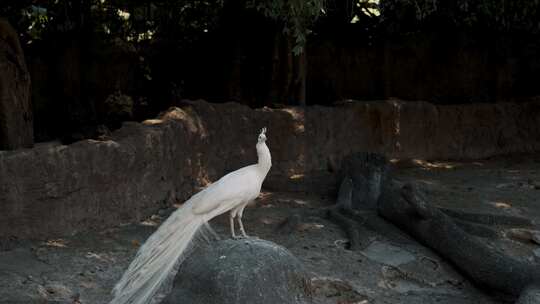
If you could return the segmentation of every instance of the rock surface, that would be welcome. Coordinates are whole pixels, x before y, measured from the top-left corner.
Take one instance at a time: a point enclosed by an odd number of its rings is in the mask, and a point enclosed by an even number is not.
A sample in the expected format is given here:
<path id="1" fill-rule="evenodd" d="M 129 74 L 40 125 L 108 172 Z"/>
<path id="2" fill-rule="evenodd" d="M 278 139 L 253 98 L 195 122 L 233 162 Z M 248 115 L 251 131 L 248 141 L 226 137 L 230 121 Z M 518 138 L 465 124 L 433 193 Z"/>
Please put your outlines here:
<path id="1" fill-rule="evenodd" d="M 272 242 L 251 238 L 242 240 L 226 240 L 217 242 L 212 247 L 197 250 L 184 263 L 175 279 L 173 290 L 169 296 L 164 300 L 164 304 L 188 303 L 209 304 L 248 304 L 252 303 L 263 304 L 272 304 L 279 303 L 298 304 L 311 303 L 311 294 L 309 284 L 309 279 L 300 261 L 286 249 Z"/>
<path id="2" fill-rule="evenodd" d="M 0 239 L 17 238 L 41 238 L 61 236 L 95 228 L 116 226 L 120 223 L 139 221 L 160 209 L 185 200 L 201 186 L 220 177 L 224 174 L 257 161 L 254 146 L 258 130 L 264 126 L 268 127 L 268 144 L 272 152 L 273 166 L 264 185 L 268 190 L 313 190 L 329 192 L 335 184 L 335 172 L 344 156 L 356 151 L 378 151 L 389 157 L 463 159 L 484 157 L 503 153 L 540 151 L 540 103 L 506 104 L 482 104 L 462 106 L 436 106 L 422 102 L 403 103 L 398 101 L 354 103 L 332 108 L 322 107 L 271 109 L 266 108 L 255 110 L 235 103 L 215 104 L 197 101 L 187 102 L 181 108 L 172 108 L 158 118 L 140 123 L 129 122 L 113 133 L 108 141 L 85 140 L 67 146 L 54 142 L 39 144 L 33 149 L 0 152 L 0 201 L 3 207 L 0 217 Z"/>
<path id="3" fill-rule="evenodd" d="M 0 110 L 0 150 L 10 150 L 14 149 L 32 147 L 33 143 L 33 118 L 31 106 L 30 89 L 30 76 L 26 66 L 23 53 L 18 39 L 18 35 L 5 19 L 0 18 L 0 32 L 7 37 L 0 37 L 0 70 Z"/>
<path id="4" fill-rule="evenodd" d="M 532 304 L 539 303 L 540 301 L 540 286 L 536 285 L 532 285 L 527 288 L 524 291 L 521 295 L 516 303 L 517 304 Z"/>

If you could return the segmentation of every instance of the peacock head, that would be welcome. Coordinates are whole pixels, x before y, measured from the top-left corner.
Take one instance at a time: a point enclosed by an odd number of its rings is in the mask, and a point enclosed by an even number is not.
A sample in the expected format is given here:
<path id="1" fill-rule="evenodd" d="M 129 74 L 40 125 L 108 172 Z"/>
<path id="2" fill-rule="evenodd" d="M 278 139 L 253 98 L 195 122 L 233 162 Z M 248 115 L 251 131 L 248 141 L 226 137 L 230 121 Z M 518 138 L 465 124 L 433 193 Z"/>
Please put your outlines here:
<path id="1" fill-rule="evenodd" d="M 266 140 L 266 127 L 263 127 L 261 130 L 261 132 L 258 137 L 258 143 L 264 143 Z"/>

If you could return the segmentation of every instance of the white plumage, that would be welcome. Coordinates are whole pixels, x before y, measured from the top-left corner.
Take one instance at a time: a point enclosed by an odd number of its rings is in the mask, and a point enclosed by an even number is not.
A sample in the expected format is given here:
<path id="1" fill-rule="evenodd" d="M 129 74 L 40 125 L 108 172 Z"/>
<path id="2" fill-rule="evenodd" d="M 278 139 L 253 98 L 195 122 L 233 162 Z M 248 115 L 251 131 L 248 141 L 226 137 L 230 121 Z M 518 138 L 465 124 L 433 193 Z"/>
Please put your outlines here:
<path id="1" fill-rule="evenodd" d="M 193 196 L 169 217 L 147 240 L 140 248 L 135 258 L 113 290 L 114 298 L 109 304 L 142 304 L 159 303 L 164 295 L 156 295 L 157 292 L 171 283 L 185 257 L 192 240 L 201 227 L 214 217 L 230 210 L 230 218 L 231 234 L 233 238 L 237 238 L 234 227 L 234 218 L 237 218 L 242 236 L 247 238 L 242 221 L 243 211 L 247 204 L 258 197 L 263 182 L 271 166 L 271 155 L 266 143 L 266 128 L 262 128 L 256 147 L 259 163 L 245 167 L 228 174 Z"/>

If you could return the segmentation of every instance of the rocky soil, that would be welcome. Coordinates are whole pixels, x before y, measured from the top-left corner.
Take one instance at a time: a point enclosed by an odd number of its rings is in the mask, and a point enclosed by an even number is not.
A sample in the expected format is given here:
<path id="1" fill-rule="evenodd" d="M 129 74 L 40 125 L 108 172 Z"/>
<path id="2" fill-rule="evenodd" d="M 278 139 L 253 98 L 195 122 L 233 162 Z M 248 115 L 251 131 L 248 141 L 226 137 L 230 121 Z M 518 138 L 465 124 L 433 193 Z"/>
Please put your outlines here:
<path id="1" fill-rule="evenodd" d="M 357 251 L 349 250 L 345 233 L 327 217 L 327 210 L 335 201 L 335 196 L 303 192 L 276 192 L 264 191 L 255 205 L 247 209 L 244 215 L 246 228 L 249 233 L 283 246 L 295 255 L 304 265 L 309 274 L 315 304 L 420 303 L 508 303 L 512 300 L 494 290 L 485 290 L 473 285 L 444 260 L 397 229 L 391 233 L 368 229 L 362 230 L 364 242 Z M 14 241 L 5 247 L 9 249 L 0 253 L 0 303 L 108 303 L 110 290 L 125 269 L 141 243 L 174 208 L 164 209 L 137 225 L 118 224 L 114 229 L 100 229 L 63 238 L 37 242 Z M 517 216 L 529 219 L 538 227 L 540 223 L 540 156 L 516 155 L 472 162 L 420 161 L 395 162 L 397 177 L 404 181 L 416 180 L 427 186 L 427 197 L 441 207 L 469 212 Z M 494 244 L 531 263 L 540 261 L 540 245 L 509 236 L 506 240 Z M 222 216 L 212 222 L 214 229 L 224 237 L 228 236 L 228 217 Z M 495 227 L 502 232 L 512 228 L 512 224 Z M 193 256 L 186 263 L 198 258 Z"/>

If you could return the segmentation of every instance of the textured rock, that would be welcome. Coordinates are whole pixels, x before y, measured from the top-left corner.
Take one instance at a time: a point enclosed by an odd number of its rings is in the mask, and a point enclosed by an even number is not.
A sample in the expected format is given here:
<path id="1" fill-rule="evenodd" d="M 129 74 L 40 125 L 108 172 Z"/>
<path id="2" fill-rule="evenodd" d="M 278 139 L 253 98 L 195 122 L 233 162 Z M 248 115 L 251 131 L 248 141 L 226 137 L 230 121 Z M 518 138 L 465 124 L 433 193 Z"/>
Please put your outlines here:
<path id="1" fill-rule="evenodd" d="M 535 304 L 540 303 L 540 286 L 536 285 L 532 285 L 526 288 L 520 296 L 516 304 Z"/>
<path id="2" fill-rule="evenodd" d="M 416 259 L 414 255 L 408 251 L 397 246 L 390 244 L 377 241 L 373 241 L 363 252 L 364 255 L 369 258 L 380 263 L 397 267 L 397 266 L 411 262 Z"/>
<path id="3" fill-rule="evenodd" d="M 5 202 L 0 227 L 0 235 L 41 238 L 53 235 L 64 235 L 95 227 L 111 226 L 144 218 L 160 207 L 166 205 L 171 205 L 177 199 L 185 199 L 193 190 L 201 173 L 199 165 L 183 147 L 190 147 L 191 133 L 181 124 L 169 123 L 160 121 L 159 125 L 144 125 L 136 123 L 126 123 L 123 128 L 114 134 L 115 141 L 83 141 L 67 146 L 51 143 L 42 144 L 31 150 L 0 153 L 0 181 L 0 201 Z"/>
<path id="4" fill-rule="evenodd" d="M 3 209 L 0 213 L 0 240 L 14 236 L 26 238 L 44 238 L 70 234 L 96 227 L 116 226 L 120 223 L 137 221 L 173 203 L 185 200 L 202 185 L 238 168 L 256 162 L 254 145 L 258 130 L 264 126 L 268 127 L 268 144 L 272 152 L 273 166 L 264 185 L 267 189 L 332 191 L 331 185 L 335 185 L 335 168 L 339 168 L 344 156 L 356 151 L 380 152 L 389 157 L 414 158 L 477 158 L 512 152 L 530 152 L 540 150 L 540 103 L 510 104 L 485 104 L 461 106 L 436 106 L 422 102 L 401 103 L 397 101 L 383 102 L 352 103 L 334 108 L 316 106 L 303 108 L 263 109 L 254 110 L 236 103 L 210 104 L 203 101 L 185 102 L 181 109 L 173 108 L 154 119 L 140 123 L 128 122 L 111 134 L 108 141 L 85 140 L 67 146 L 54 142 L 38 144 L 35 148 L 16 151 L 0 151 L 0 199 Z"/>
<path id="5" fill-rule="evenodd" d="M 33 144 L 33 120 L 30 95 L 30 77 L 24 59 L 24 55 L 18 40 L 17 34 L 5 19 L 0 18 L 0 55 L 0 97 L 0 150 L 9 150 L 26 147 L 31 147 Z"/>
<path id="6" fill-rule="evenodd" d="M 262 304 L 274 304 L 278 303 L 297 304 L 311 303 L 311 296 L 307 276 L 301 263 L 290 253 L 284 248 L 271 242 L 257 239 L 247 239 L 243 240 L 226 240 L 218 242 L 211 248 L 202 248 L 194 253 L 184 263 L 175 279 L 173 290 L 169 296 L 164 300 L 164 304 L 188 303 L 209 304 L 249 304 L 253 303 Z"/>
<path id="7" fill-rule="evenodd" d="M 41 274 L 55 271 L 54 267 L 36 259 L 34 255 L 30 250 L 22 248 L 14 249 L 16 250 L 0 252 L 0 303 L 49 303 L 45 301 L 51 296 L 43 284 L 49 283 L 42 278 Z"/>

